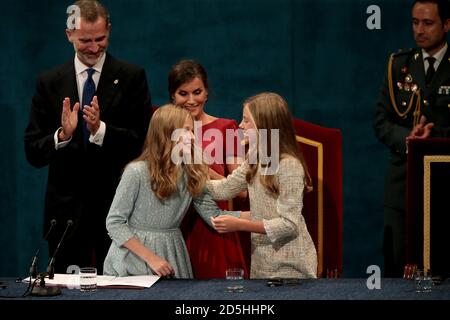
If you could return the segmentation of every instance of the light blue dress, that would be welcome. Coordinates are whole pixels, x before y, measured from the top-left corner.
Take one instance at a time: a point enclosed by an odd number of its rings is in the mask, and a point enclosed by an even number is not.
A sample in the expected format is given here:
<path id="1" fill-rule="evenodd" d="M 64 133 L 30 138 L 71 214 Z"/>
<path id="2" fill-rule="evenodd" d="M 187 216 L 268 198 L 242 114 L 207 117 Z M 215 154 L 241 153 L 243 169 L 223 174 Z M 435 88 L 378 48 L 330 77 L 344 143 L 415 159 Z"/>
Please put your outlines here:
<path id="1" fill-rule="evenodd" d="M 183 218 L 186 213 L 191 201 L 204 220 L 211 226 L 210 217 L 219 215 L 224 213 L 239 216 L 239 212 L 220 210 L 207 191 L 197 198 L 193 199 L 187 188 L 185 173 L 180 179 L 177 192 L 164 201 L 159 200 L 151 190 L 148 171 L 146 162 L 140 161 L 129 164 L 125 169 L 118 187 L 108 215 L 106 221 L 106 227 L 112 242 L 104 263 L 104 275 L 122 276 L 154 274 L 151 268 L 140 258 L 122 245 L 134 236 L 157 255 L 168 261 L 174 269 L 176 278 L 194 278 L 189 257 L 182 234 L 179 227 Z"/>

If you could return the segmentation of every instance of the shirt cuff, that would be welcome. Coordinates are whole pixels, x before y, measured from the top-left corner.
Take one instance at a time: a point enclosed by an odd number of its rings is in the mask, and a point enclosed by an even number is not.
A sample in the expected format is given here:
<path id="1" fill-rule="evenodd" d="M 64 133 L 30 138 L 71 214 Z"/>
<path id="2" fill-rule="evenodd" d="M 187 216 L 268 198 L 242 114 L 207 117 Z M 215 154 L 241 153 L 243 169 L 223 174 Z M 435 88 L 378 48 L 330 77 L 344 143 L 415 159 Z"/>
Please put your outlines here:
<path id="1" fill-rule="evenodd" d="M 108 231 L 108 234 L 112 241 L 114 241 L 118 247 L 121 247 L 127 242 L 131 239 L 135 237 L 138 239 L 138 237 L 126 226 L 121 226 L 116 229 L 117 230 L 112 230 L 112 233 Z"/>
<path id="2" fill-rule="evenodd" d="M 102 121 L 100 121 L 100 125 L 95 135 L 90 134 L 89 141 L 91 143 L 93 143 L 97 145 L 102 146 L 106 130 L 106 126 L 104 122 Z"/>
<path id="3" fill-rule="evenodd" d="M 270 220 L 264 219 L 262 220 L 264 228 L 266 232 L 267 237 L 268 237 L 271 242 L 271 243 L 275 243 L 278 239 L 276 238 L 278 238 L 275 232 L 271 227 L 271 225 Z"/>
<path id="4" fill-rule="evenodd" d="M 67 140 L 59 142 L 58 135 L 60 131 L 61 129 L 62 131 L 62 127 L 61 127 L 57 129 L 54 135 L 55 149 L 56 150 L 57 150 L 64 147 L 71 141 L 72 137 L 71 137 Z"/>
<path id="5" fill-rule="evenodd" d="M 223 213 L 225 215 L 234 216 L 232 217 L 240 218 L 241 211 L 230 211 L 224 210 Z"/>

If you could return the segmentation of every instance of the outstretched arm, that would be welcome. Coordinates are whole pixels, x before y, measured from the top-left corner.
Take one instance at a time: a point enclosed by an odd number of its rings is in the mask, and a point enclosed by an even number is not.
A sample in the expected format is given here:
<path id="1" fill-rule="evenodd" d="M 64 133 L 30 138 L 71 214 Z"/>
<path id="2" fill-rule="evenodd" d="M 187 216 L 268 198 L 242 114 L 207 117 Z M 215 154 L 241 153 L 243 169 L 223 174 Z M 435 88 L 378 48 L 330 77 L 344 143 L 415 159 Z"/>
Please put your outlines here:
<path id="1" fill-rule="evenodd" d="M 216 217 L 211 218 L 212 226 L 213 224 L 214 229 L 220 233 L 224 233 L 238 231 L 254 232 L 255 233 L 266 234 L 263 222 L 259 221 L 255 221 L 251 220 L 251 215 L 249 211 L 241 212 L 241 213 L 239 218 L 233 216 L 223 215 Z"/>
<path id="2" fill-rule="evenodd" d="M 231 211 L 221 210 L 211 196 L 206 188 L 205 191 L 198 197 L 193 199 L 193 204 L 196 210 L 200 215 L 205 222 L 212 227 L 212 222 L 211 218 L 223 215 L 226 215 L 238 217 L 240 215 L 240 211 Z"/>
<path id="3" fill-rule="evenodd" d="M 245 162 L 235 170 L 229 175 L 225 178 L 220 180 L 209 180 L 207 183 L 207 187 L 212 197 L 217 200 L 225 200 L 230 199 L 234 197 L 238 194 L 243 191 L 247 189 L 246 175 L 248 168 L 248 164 Z"/>

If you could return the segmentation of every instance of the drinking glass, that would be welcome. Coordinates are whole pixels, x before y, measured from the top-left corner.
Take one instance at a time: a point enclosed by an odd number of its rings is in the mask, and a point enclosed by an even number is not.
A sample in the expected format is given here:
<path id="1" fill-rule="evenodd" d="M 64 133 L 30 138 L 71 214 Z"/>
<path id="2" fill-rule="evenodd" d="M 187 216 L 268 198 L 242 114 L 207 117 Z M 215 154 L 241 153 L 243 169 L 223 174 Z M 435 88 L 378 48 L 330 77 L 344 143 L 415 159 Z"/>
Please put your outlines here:
<path id="1" fill-rule="evenodd" d="M 427 270 L 417 269 L 415 272 L 415 278 L 416 292 L 421 293 L 427 292 L 431 292 L 433 284 L 431 271 Z"/>
<path id="2" fill-rule="evenodd" d="M 226 270 L 227 289 L 228 292 L 244 292 L 244 287 L 242 283 L 243 278 L 244 274 L 244 270 L 241 268 L 230 268 Z"/>
<path id="3" fill-rule="evenodd" d="M 80 268 L 79 274 L 80 280 L 80 291 L 83 292 L 93 292 L 97 290 L 97 272 L 96 268 L 92 267 L 86 267 L 84 268 Z"/>

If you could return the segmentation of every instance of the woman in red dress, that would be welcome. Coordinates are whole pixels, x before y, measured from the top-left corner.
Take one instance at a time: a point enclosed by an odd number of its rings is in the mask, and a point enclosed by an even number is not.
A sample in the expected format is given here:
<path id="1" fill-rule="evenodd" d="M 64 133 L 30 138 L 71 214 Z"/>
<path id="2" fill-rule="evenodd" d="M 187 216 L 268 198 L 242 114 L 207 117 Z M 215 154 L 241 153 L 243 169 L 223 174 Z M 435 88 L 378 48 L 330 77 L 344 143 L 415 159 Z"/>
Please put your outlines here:
<path id="1" fill-rule="evenodd" d="M 196 142 L 203 149 L 203 161 L 210 165 L 209 174 L 211 179 L 223 179 L 240 165 L 236 161 L 237 153 L 237 138 L 226 139 L 228 128 L 228 135 L 233 134 L 238 127 L 236 121 L 222 118 L 217 118 L 205 113 L 204 107 L 208 97 L 208 83 L 206 71 L 200 64 L 192 60 L 182 60 L 172 67 L 168 77 L 169 94 L 174 104 L 185 108 L 193 115 L 195 122 L 194 127 Z M 248 278 L 250 255 L 250 240 L 247 235 L 236 232 L 224 234 L 220 234 L 208 226 L 198 215 L 192 207 L 184 219 L 181 228 L 191 260 L 193 272 L 196 279 L 225 278 L 225 269 L 239 267 L 244 269 L 244 277 Z M 227 201 L 217 201 L 218 206 L 222 209 L 230 209 Z M 227 140 L 234 142 L 227 145 Z"/>

